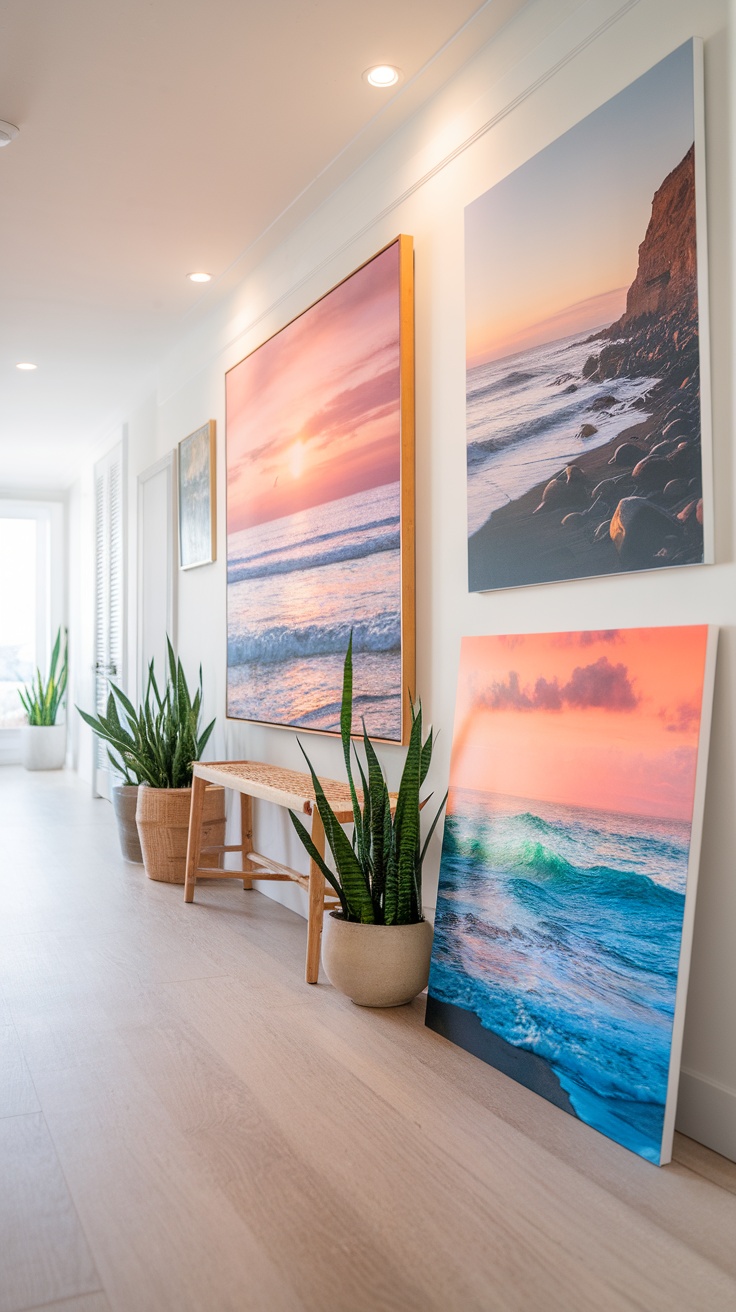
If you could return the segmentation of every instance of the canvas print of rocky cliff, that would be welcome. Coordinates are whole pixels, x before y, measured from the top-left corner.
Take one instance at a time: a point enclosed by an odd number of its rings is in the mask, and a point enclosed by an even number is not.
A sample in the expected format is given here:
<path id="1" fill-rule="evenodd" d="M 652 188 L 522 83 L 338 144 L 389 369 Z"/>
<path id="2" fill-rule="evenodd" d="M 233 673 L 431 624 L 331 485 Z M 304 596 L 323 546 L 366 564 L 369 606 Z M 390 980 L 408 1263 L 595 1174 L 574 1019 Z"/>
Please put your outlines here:
<path id="1" fill-rule="evenodd" d="M 428 1025 L 603 1134 L 657 1164 L 670 1158 L 695 898 L 715 652 L 715 633 L 704 626 L 463 639 L 427 1015 Z"/>
<path id="2" fill-rule="evenodd" d="M 469 589 L 475 591 L 711 561 L 710 468 L 705 237 L 702 191 L 701 44 L 690 41 L 466 208 L 467 448 Z"/>
<path id="3" fill-rule="evenodd" d="M 362 716 L 371 737 L 398 742 L 405 736 L 409 689 L 413 689 L 413 342 L 412 240 L 403 235 L 226 374 L 228 714 L 232 718 L 338 733 L 343 664 L 351 630 L 353 637 L 355 731 L 360 733 Z"/>

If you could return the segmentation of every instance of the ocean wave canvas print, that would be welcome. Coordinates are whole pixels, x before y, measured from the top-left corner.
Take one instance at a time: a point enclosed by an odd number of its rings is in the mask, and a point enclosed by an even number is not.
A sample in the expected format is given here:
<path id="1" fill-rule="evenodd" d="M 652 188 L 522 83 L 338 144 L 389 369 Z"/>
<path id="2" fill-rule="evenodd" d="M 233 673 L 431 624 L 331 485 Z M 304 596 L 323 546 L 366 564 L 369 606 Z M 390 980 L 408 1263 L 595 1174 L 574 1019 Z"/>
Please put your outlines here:
<path id="1" fill-rule="evenodd" d="M 701 832 L 716 636 L 706 625 L 463 639 L 427 1012 L 430 1027 L 628 1149 L 659 1165 L 670 1160 Z"/>
<path id="2" fill-rule="evenodd" d="M 478 591 L 712 561 L 710 410 L 701 42 L 692 39 L 467 207 L 465 214 L 466 266 L 466 402 L 469 588 Z"/>
<path id="3" fill-rule="evenodd" d="M 413 262 L 411 237 L 400 237 L 227 373 L 227 529 L 228 717 L 334 733 L 338 732 L 343 662 L 351 630 L 353 638 L 355 732 L 360 731 L 362 716 L 371 737 L 401 743 L 407 734 L 408 693 L 414 686 L 413 505 Z"/>

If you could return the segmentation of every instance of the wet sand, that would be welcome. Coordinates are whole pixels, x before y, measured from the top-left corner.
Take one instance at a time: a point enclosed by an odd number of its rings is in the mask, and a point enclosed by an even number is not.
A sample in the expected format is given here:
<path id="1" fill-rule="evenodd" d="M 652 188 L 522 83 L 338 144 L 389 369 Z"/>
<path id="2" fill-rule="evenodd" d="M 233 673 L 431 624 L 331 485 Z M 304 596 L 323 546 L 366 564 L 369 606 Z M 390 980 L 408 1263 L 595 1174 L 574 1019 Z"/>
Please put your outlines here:
<path id="1" fill-rule="evenodd" d="M 496 510 L 481 528 L 468 538 L 468 587 L 473 591 L 522 586 L 656 568 L 668 565 L 699 563 L 702 559 L 702 532 L 693 535 L 676 557 L 658 562 L 648 558 L 624 563 L 607 531 L 596 541 L 595 530 L 609 519 L 620 498 L 642 495 L 631 475 L 631 469 L 609 464 L 619 445 L 633 443 L 645 458 L 661 438 L 667 417 L 680 399 L 674 389 L 664 381 L 656 386 L 649 401 L 650 416 L 638 422 L 632 410 L 632 424 L 606 444 L 571 457 L 567 465 L 575 465 L 581 473 L 579 496 L 562 506 L 538 511 L 548 480 L 543 481 L 519 498 Z M 609 499 L 593 507 L 591 493 L 602 480 L 624 475 Z M 696 494 L 690 489 L 675 502 L 665 505 L 659 493 L 648 496 L 674 518 Z M 582 517 L 563 525 L 562 520 L 569 512 L 588 512 Z M 680 525 L 673 523 L 673 532 L 681 534 Z"/>
<path id="2" fill-rule="evenodd" d="M 436 999 L 430 994 L 427 999 L 426 1024 L 438 1033 L 575 1117 L 575 1110 L 552 1069 L 544 1059 L 529 1051 L 515 1047 L 491 1030 L 484 1028 L 475 1013 Z"/>

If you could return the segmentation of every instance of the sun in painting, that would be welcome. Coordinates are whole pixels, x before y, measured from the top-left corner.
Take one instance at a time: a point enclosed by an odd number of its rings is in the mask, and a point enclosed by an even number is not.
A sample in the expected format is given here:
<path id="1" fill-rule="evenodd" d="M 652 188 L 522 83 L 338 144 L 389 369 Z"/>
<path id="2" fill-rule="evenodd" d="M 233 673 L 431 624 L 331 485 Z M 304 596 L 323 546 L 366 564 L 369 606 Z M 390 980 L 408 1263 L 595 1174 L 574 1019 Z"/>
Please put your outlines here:
<path id="1" fill-rule="evenodd" d="M 305 460 L 305 443 L 301 438 L 294 442 L 289 451 L 288 460 L 289 471 L 293 479 L 297 480 L 301 477 L 304 470 Z"/>

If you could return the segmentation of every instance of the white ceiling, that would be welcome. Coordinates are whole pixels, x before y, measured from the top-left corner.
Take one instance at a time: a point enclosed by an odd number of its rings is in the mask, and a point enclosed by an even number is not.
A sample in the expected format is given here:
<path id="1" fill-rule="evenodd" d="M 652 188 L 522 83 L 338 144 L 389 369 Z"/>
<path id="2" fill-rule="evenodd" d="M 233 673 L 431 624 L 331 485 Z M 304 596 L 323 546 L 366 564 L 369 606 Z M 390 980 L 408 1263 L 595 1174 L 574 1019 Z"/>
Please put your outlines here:
<path id="1" fill-rule="evenodd" d="M 277 221 L 284 232 L 418 107 L 525 0 L 385 0 L 41 0 L 5 0 L 0 11 L 0 118 L 19 125 L 20 135 L 0 156 L 0 488 L 58 488 L 70 483 L 82 459 L 145 383 L 161 356 L 224 289 L 228 269 Z M 398 89 L 375 91 L 361 79 L 362 70 L 381 60 L 397 64 L 404 74 Z M 187 271 L 207 269 L 216 279 L 204 289 L 186 281 Z M 38 363 L 35 374 L 15 370 L 21 359 Z"/>

